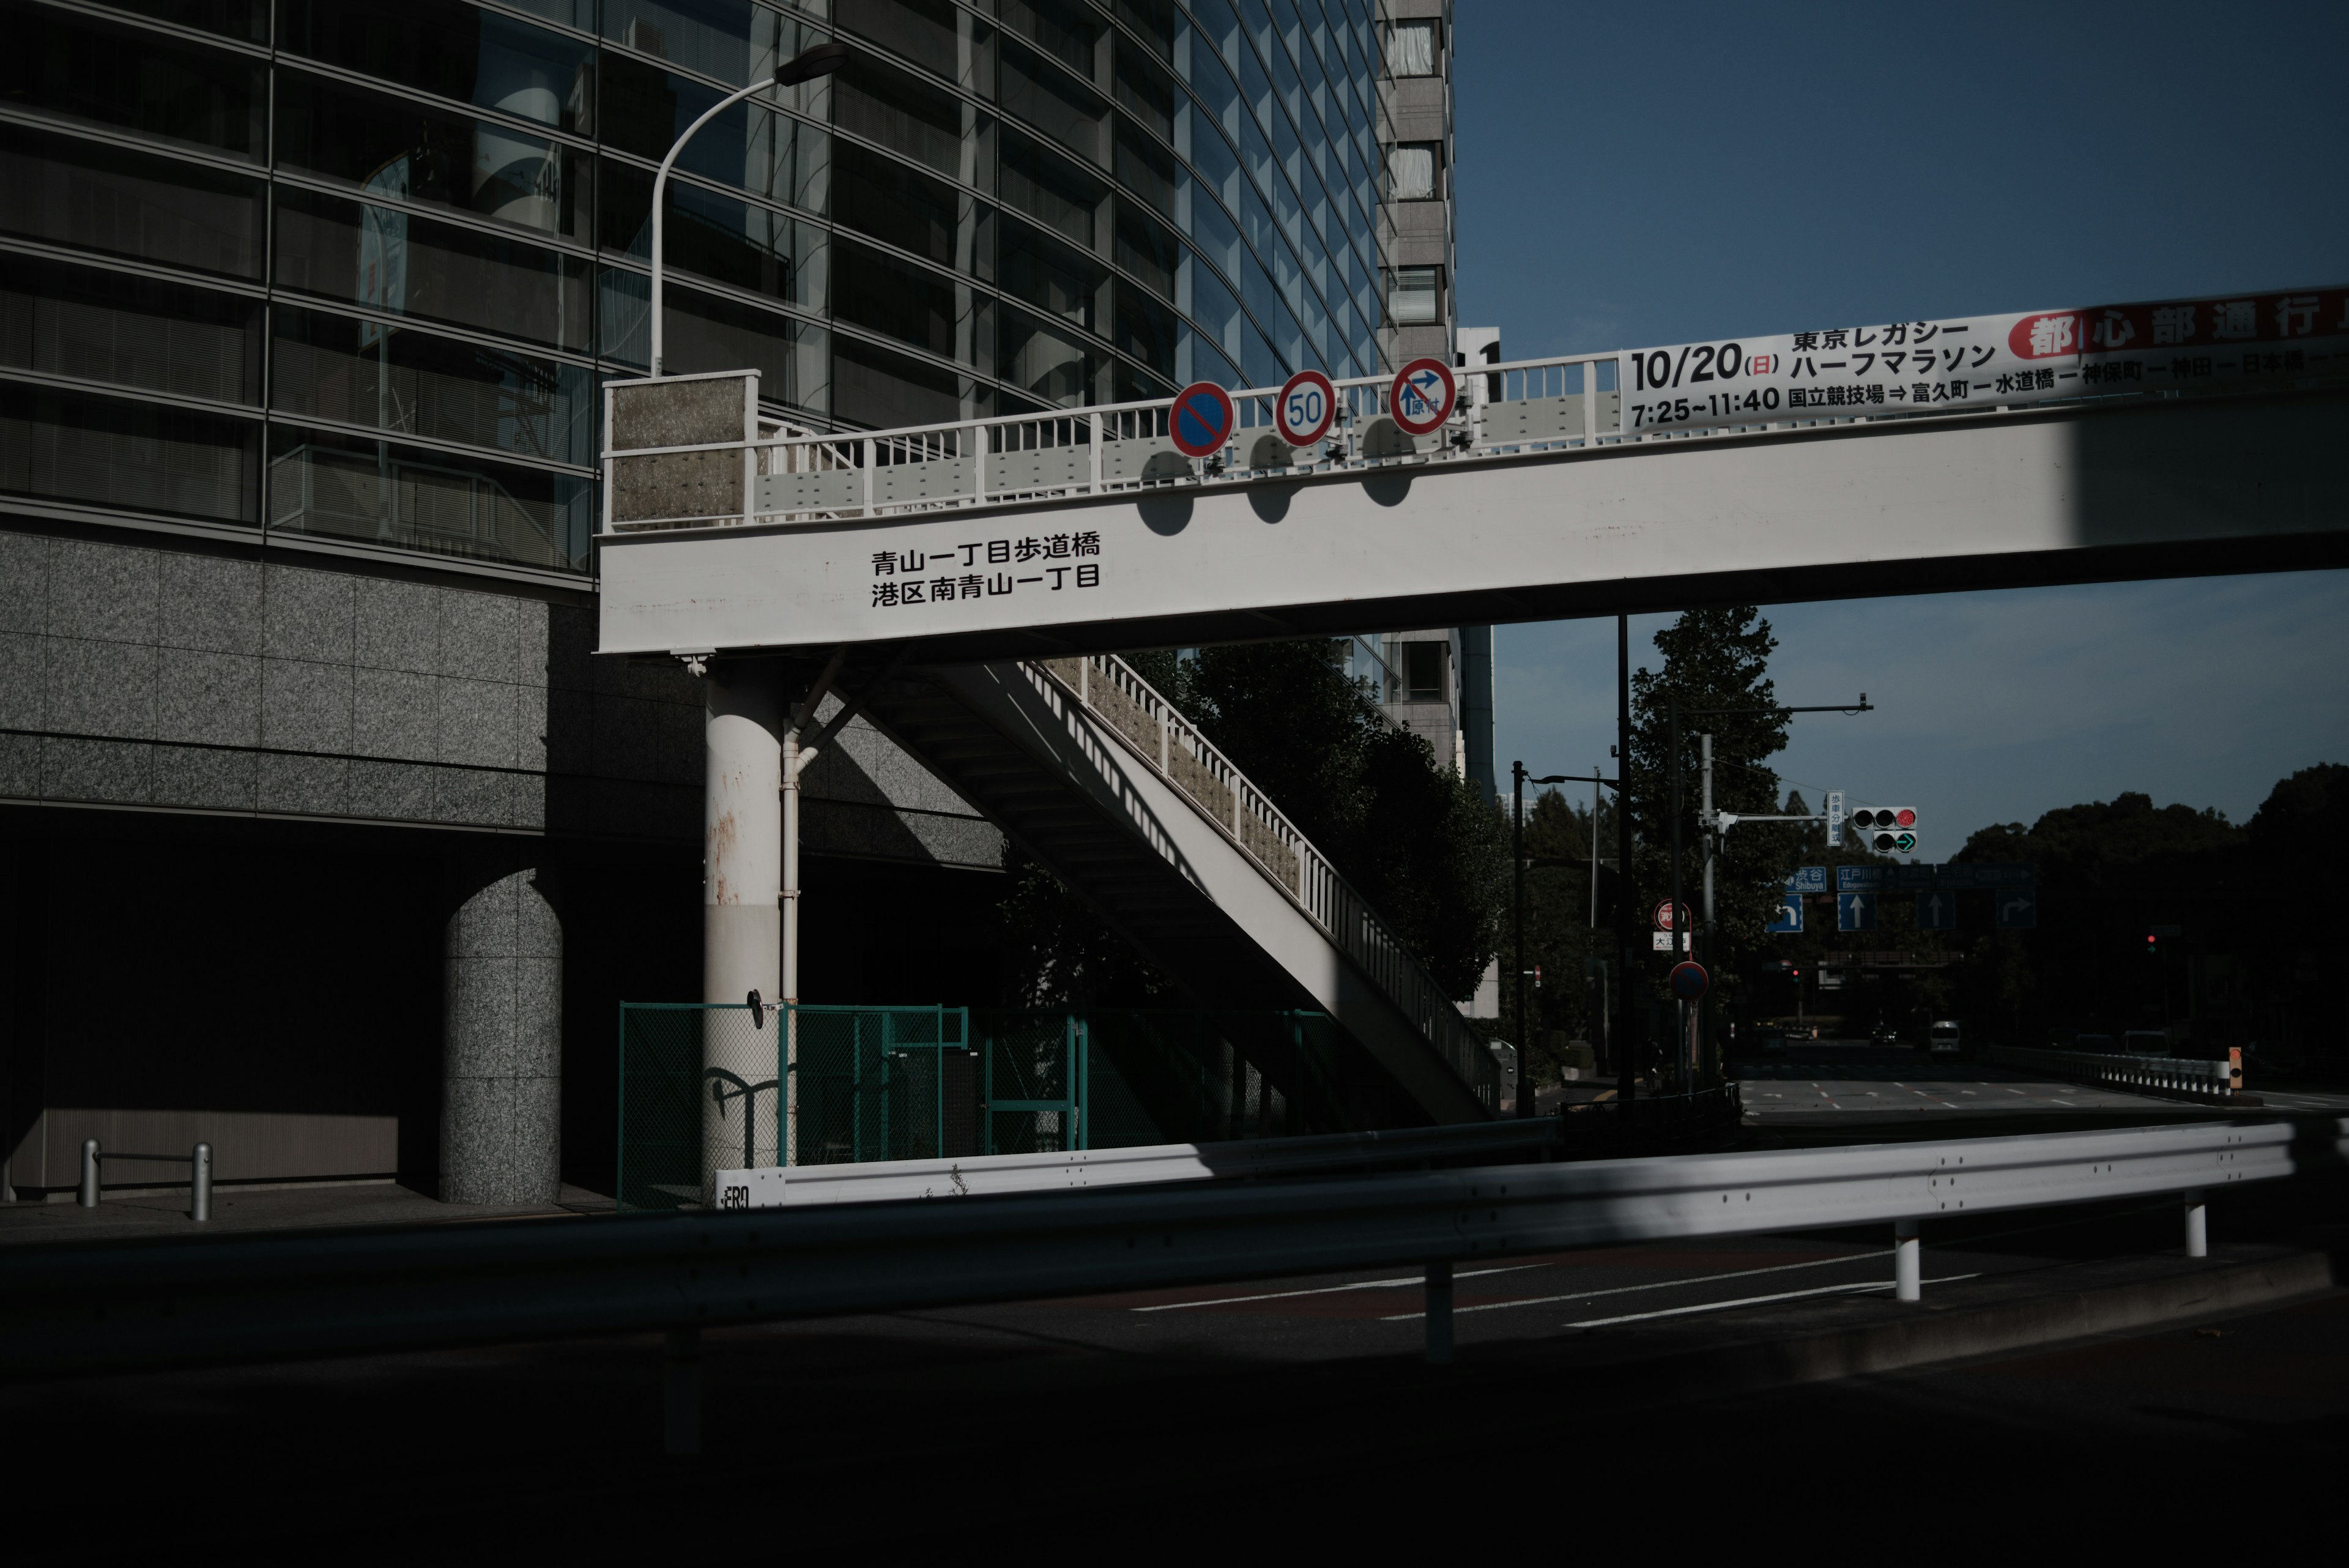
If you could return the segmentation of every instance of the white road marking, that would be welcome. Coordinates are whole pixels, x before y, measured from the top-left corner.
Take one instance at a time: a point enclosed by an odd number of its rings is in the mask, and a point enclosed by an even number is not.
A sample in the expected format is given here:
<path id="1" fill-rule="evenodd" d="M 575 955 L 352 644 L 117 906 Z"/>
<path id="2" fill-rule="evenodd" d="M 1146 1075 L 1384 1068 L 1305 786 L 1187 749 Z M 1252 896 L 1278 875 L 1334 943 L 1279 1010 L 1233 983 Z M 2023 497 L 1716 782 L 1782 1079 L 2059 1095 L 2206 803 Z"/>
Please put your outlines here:
<path id="1" fill-rule="evenodd" d="M 1137 1306 L 1127 1310 L 1138 1313 L 1150 1313 L 1354 1291 L 1395 1288 L 1423 1284 L 1423 1274 L 1330 1286 L 1268 1293 L 1209 1300 Z M 1537 1262 L 1455 1272 L 1454 1280 L 1546 1266 Z"/>
<path id="2" fill-rule="evenodd" d="M 1824 1294 L 1889 1291 L 1895 1287 L 1889 1281 L 1867 1283 L 1831 1286 L 1721 1302 L 1698 1304 L 1567 1324 L 1568 1328 L 1588 1328 L 1669 1316 L 1688 1314 Z M 1939 1285 L 1979 1277 L 1978 1272 L 1920 1282 L 1923 1284 Z"/>
<path id="3" fill-rule="evenodd" d="M 1582 1291 L 1542 1297 L 1484 1303 L 1454 1309 L 1455 1314 L 1554 1303 L 1566 1301 L 1583 1302 L 1609 1296 L 1820 1267 L 1891 1256 L 1890 1249 L 1694 1277 L 1592 1291 Z M 1422 1312 L 1396 1314 L 1381 1320 L 1390 1322 L 1413 1320 L 1426 1315 Z"/>

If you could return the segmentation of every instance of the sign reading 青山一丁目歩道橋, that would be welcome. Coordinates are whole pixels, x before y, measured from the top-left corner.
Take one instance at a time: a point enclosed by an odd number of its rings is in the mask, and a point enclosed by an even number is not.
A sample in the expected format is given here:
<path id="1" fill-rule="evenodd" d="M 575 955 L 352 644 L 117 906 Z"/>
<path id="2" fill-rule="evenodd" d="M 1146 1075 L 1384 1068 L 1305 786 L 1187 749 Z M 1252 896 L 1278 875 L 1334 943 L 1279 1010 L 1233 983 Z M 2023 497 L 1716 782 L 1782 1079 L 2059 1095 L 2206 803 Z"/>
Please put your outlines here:
<path id="1" fill-rule="evenodd" d="M 1920 411 L 1951 411 L 2119 392 L 2282 387 L 2297 376 L 2349 369 L 2349 289 L 2333 288 L 1844 327 L 1626 352 L 1619 360 L 1625 429 L 1630 431 L 1736 426 L 1804 417 L 1844 418 Z"/>

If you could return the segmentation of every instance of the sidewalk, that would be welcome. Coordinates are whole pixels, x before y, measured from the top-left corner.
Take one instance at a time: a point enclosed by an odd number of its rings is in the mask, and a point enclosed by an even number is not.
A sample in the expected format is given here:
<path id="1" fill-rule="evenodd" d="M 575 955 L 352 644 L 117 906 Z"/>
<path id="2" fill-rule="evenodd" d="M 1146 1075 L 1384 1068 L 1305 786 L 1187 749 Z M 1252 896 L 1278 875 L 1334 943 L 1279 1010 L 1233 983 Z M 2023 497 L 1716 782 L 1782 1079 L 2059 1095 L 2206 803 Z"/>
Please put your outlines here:
<path id="1" fill-rule="evenodd" d="M 86 1210 L 71 1200 L 0 1204 L 0 1248 L 17 1245 L 260 1231 L 569 1217 L 614 1211 L 611 1198 L 565 1184 L 552 1205 L 488 1206 L 449 1204 L 392 1182 L 257 1190 L 215 1185 L 212 1219 L 201 1227 L 190 1220 L 187 1191 L 149 1191 L 119 1196 L 102 1195 L 98 1208 Z"/>

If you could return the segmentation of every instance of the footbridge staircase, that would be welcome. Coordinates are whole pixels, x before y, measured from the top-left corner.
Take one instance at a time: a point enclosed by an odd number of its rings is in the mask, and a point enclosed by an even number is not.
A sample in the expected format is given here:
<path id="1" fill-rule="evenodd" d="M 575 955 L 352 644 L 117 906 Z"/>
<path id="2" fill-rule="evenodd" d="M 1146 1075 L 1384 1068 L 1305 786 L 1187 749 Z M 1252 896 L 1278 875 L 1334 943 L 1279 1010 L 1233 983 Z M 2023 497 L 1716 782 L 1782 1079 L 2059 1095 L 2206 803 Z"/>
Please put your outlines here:
<path id="1" fill-rule="evenodd" d="M 1350 1126 L 1468 1122 L 1491 1116 L 1498 1107 L 1495 1063 L 1460 1012 L 1381 917 L 1314 846 L 1176 708 L 1113 654 L 879 671 L 859 683 L 843 677 L 862 713 L 1071 886 L 1198 1005 L 1247 1014 L 1303 1008 L 1327 1012 L 1375 1065 L 1375 1072 L 1347 1071 L 1315 1084 L 1281 1083 L 1283 1094 L 1319 1103 Z M 1250 1053 L 1269 1075 L 1303 1071 L 1276 1044 Z"/>

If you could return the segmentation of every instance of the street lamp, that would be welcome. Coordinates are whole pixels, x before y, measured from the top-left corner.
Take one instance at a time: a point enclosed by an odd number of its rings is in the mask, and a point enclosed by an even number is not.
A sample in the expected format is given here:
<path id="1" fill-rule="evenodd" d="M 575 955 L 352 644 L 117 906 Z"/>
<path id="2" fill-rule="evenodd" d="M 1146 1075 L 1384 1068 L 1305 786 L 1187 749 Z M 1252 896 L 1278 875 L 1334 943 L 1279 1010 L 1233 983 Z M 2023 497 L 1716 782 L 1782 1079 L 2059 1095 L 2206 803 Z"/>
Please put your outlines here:
<path id="1" fill-rule="evenodd" d="M 664 373 L 663 336 L 664 277 L 663 256 L 666 188 L 676 160 L 690 139 L 715 117 L 740 102 L 771 87 L 794 85 L 839 71 L 852 54 L 847 45 L 837 41 L 812 47 L 780 67 L 773 75 L 727 96 L 698 118 L 678 138 L 658 168 L 652 193 L 650 317 L 650 375 L 657 379 Z"/>

